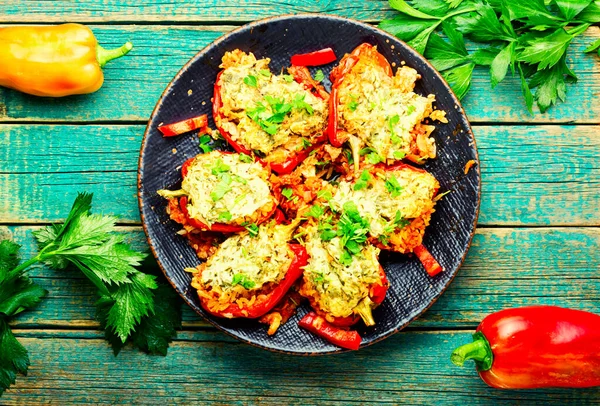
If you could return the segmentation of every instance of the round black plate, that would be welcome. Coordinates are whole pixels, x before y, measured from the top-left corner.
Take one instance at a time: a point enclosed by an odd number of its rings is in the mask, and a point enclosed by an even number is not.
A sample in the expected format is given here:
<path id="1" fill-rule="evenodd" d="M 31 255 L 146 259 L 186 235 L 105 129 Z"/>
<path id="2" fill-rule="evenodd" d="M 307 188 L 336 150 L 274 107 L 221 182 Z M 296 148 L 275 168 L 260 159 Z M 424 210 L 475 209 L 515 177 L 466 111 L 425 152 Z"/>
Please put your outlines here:
<path id="1" fill-rule="evenodd" d="M 293 353 L 310 354 L 341 352 L 339 348 L 299 328 L 296 322 L 309 310 L 305 306 L 272 337 L 266 335 L 266 326 L 251 320 L 224 320 L 207 315 L 201 308 L 194 289 L 190 287 L 191 277 L 183 268 L 198 266 L 199 260 L 185 239 L 175 234 L 181 226 L 169 220 L 165 210 L 165 200 L 156 194 L 158 189 L 175 187 L 181 181 L 179 168 L 185 160 L 201 152 L 196 135 L 192 134 L 164 139 L 157 130 L 158 125 L 177 121 L 206 113 L 211 117 L 210 124 L 212 128 L 211 101 L 213 86 L 223 53 L 237 48 L 252 52 L 258 57 L 271 57 L 271 70 L 276 71 L 288 66 L 291 55 L 329 47 L 334 49 L 339 59 L 363 42 L 372 43 L 396 67 L 403 63 L 416 69 L 423 78 L 417 82 L 416 92 L 423 95 L 436 94 L 436 108 L 446 111 L 449 124 L 436 124 L 435 136 L 439 157 L 424 165 L 441 183 L 441 192 L 452 191 L 438 203 L 424 242 L 446 271 L 431 279 L 414 256 L 382 253 L 381 260 L 391 284 L 385 302 L 373 312 L 377 325 L 371 328 L 358 327 L 365 347 L 400 330 L 430 307 L 448 286 L 464 259 L 474 232 L 479 209 L 480 181 L 479 164 L 464 175 L 465 164 L 470 160 L 478 161 L 476 146 L 469 124 L 458 101 L 446 83 L 425 59 L 398 39 L 370 25 L 343 18 L 323 15 L 298 15 L 271 18 L 246 25 L 223 36 L 202 50 L 186 64 L 169 85 L 158 102 L 149 122 L 142 145 L 139 164 L 138 189 L 142 222 L 152 250 L 166 276 L 178 292 L 193 309 L 218 328 L 242 341 L 271 350 Z M 327 76 L 335 63 L 320 67 Z M 329 89 L 329 80 L 323 81 Z"/>

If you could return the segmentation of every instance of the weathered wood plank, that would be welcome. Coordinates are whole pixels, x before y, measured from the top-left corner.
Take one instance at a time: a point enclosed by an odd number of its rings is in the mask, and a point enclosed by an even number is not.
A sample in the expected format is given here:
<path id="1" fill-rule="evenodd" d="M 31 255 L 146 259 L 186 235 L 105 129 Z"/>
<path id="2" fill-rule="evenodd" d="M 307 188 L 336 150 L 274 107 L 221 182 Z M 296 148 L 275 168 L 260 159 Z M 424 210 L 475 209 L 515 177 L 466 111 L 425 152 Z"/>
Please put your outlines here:
<path id="1" fill-rule="evenodd" d="M 209 23 L 215 21 L 238 22 L 246 22 L 282 14 L 321 13 L 333 14 L 361 20 L 376 21 L 393 16 L 394 12 L 389 6 L 387 0 L 373 0 L 350 3 L 339 0 L 296 0 L 292 2 L 278 0 L 263 2 L 256 0 L 244 0 L 233 2 L 225 0 L 188 0 L 184 2 L 157 1 L 133 5 L 117 0 L 91 1 L 74 2 L 66 0 L 55 0 L 47 4 L 34 1 L 26 1 L 26 7 L 20 0 L 6 0 L 0 7 L 0 13 L 3 17 L 3 22 L 47 23 L 52 22 L 61 23 L 65 21 L 78 22 L 170 22 Z"/>
<path id="2" fill-rule="evenodd" d="M 3 395 L 2 403 L 6 405 L 29 404 L 47 404 L 60 398 L 60 404 L 178 404 L 182 403 L 221 404 L 281 404 L 298 405 L 318 402 L 322 404 L 458 404 L 466 402 L 470 404 L 568 404 L 575 400 L 584 403 L 600 403 L 600 393 L 594 389 L 549 389 L 541 391 L 502 391 L 489 388 L 478 378 L 474 367 L 468 363 L 463 369 L 450 364 L 449 354 L 458 346 L 470 341 L 470 331 L 448 332 L 403 332 L 371 347 L 356 352 L 326 357 L 302 357 L 277 354 L 235 342 L 220 333 L 210 331 L 182 332 L 179 339 L 170 347 L 168 357 L 151 357 L 126 347 L 116 358 L 97 333 L 85 331 L 17 331 L 17 335 L 30 352 L 31 366 L 27 377 L 18 377 L 17 384 Z"/>
<path id="3" fill-rule="evenodd" d="M 0 125 L 0 222 L 11 223 L 61 220 L 67 214 L 77 190 L 95 192 L 96 207 L 119 216 L 124 223 L 137 223 L 139 219 L 136 195 L 136 171 L 139 147 L 144 127 L 139 125 L 76 126 L 56 125 L 5 125 Z M 600 188 L 600 138 L 597 126 L 478 126 L 474 129 L 481 157 L 483 187 L 480 225 L 599 225 Z"/>
<path id="4" fill-rule="evenodd" d="M 135 45 L 134 50 L 126 57 L 107 65 L 105 69 L 105 83 L 102 89 L 94 94 L 57 99 L 39 98 L 22 94 L 8 89 L 0 89 L 0 121 L 117 121 L 144 121 L 148 119 L 156 102 L 169 82 L 185 63 L 202 48 L 233 27 L 223 26 L 194 27 L 184 26 L 130 26 L 98 26 L 92 27 L 100 42 L 107 47 L 116 47 L 130 39 Z M 600 38 L 600 27 L 592 27 L 587 33 L 572 42 L 570 64 L 579 77 L 579 82 L 568 89 L 568 101 L 553 108 L 548 113 L 531 116 L 527 113 L 522 100 L 518 78 L 509 77 L 491 92 L 488 74 L 483 70 L 475 70 L 472 91 L 464 101 L 465 110 L 472 122 L 551 122 L 600 123 L 600 103 L 594 103 L 600 91 L 600 76 L 598 69 L 598 57 L 593 54 L 582 54 L 583 49 L 594 40 Z M 345 2 L 343 7 L 374 7 L 383 2 L 357 2 L 356 6 Z M 138 13 L 137 7 L 120 6 L 133 12 Z M 56 2 L 44 2 L 39 8 L 43 9 Z M 237 6 L 230 6 L 243 14 L 244 10 Z M 38 2 L 28 2 L 34 10 Z M 120 2 L 109 2 L 117 9 Z M 271 6 L 261 5 L 265 10 Z M 335 1 L 332 7 L 339 7 Z M 16 13 L 7 13 L 10 17 Z"/>
<path id="5" fill-rule="evenodd" d="M 450 287 L 433 307 L 410 327 L 435 328 L 473 327 L 488 313 L 508 307 L 537 304 L 552 304 L 582 309 L 600 313 L 600 304 L 596 299 L 600 293 L 600 253 L 597 249 L 600 244 L 600 228 L 482 228 L 477 231 L 465 263 Z M 30 272 L 36 281 L 51 293 L 36 310 L 23 313 L 14 321 L 14 325 L 22 327 L 50 326 L 71 327 L 96 327 L 94 312 L 95 291 L 85 279 L 75 272 L 51 270 L 39 265 Z M 15 241 L 23 245 L 22 258 L 29 258 L 35 254 L 35 244 L 30 232 L 31 226 L 10 227 Z M 140 228 L 123 228 L 130 242 L 139 249 L 147 249 L 145 238 Z M 207 326 L 188 307 L 184 306 L 184 326 Z"/>

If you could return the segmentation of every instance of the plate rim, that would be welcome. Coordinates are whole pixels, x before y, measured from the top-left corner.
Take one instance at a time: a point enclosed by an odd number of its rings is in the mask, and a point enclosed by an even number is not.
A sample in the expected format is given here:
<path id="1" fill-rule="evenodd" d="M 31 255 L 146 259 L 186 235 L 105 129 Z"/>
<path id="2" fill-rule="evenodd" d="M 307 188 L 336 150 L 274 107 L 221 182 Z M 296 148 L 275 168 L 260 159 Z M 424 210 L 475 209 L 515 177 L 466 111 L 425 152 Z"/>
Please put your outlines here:
<path id="1" fill-rule="evenodd" d="M 152 122 L 162 105 L 168 92 L 172 89 L 173 83 L 179 79 L 183 73 L 205 53 L 218 46 L 231 36 L 243 31 L 274 21 L 279 21 L 301 19 L 322 19 L 335 20 L 362 26 L 392 40 L 400 42 L 413 56 L 427 65 L 436 73 L 442 84 L 449 93 L 457 109 L 464 119 L 467 125 L 467 131 L 472 140 L 476 163 L 475 168 L 470 168 L 477 170 L 477 202 L 471 231 L 464 251 L 454 273 L 443 286 L 439 293 L 432 298 L 427 306 L 399 326 L 365 344 L 361 344 L 359 350 L 380 342 L 401 331 L 428 311 L 448 288 L 454 280 L 463 264 L 470 249 L 477 228 L 481 204 L 481 188 L 482 184 L 479 154 L 476 141 L 470 121 L 461 103 L 443 76 L 426 58 L 405 42 L 385 31 L 371 24 L 351 18 L 322 13 L 300 13 L 296 14 L 284 14 L 265 18 L 247 23 L 225 33 L 211 42 L 201 49 L 185 63 L 167 85 L 161 94 L 148 120 L 140 146 L 137 173 L 137 197 L 141 223 L 147 242 L 154 257 L 165 278 L 181 298 L 194 312 L 221 332 L 233 338 L 251 346 L 277 353 L 304 356 L 316 356 L 346 353 L 352 351 L 340 348 L 334 350 L 318 351 L 292 351 L 275 348 L 260 344 L 238 336 L 225 329 L 217 322 L 198 312 L 185 296 L 180 293 L 177 287 L 169 276 L 158 255 L 149 233 L 147 223 L 145 219 L 142 191 L 142 179 L 143 171 L 142 166 L 146 150 L 145 145 L 151 129 Z"/>

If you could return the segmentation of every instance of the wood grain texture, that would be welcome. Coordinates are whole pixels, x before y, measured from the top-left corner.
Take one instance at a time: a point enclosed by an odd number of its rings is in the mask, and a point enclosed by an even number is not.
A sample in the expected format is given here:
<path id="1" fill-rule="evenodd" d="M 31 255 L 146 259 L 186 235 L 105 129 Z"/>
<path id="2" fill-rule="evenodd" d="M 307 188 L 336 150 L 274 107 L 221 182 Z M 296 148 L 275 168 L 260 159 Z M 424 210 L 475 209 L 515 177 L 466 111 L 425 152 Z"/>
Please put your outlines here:
<path id="1" fill-rule="evenodd" d="M 138 125 L 90 125 L 82 126 L 60 125 L 5 125 L 0 126 L 0 223 L 23 223 L 57 221 L 64 218 L 69 210 L 77 191 L 95 192 L 95 206 L 105 212 L 119 216 L 122 223 L 139 223 L 139 216 L 136 194 L 136 173 L 138 153 L 144 126 Z M 479 149 L 483 182 L 480 225 L 574 225 L 580 226 L 600 225 L 600 196 L 598 192 L 600 185 L 600 135 L 598 126 L 548 126 L 476 126 L 474 131 Z"/>
<path id="2" fill-rule="evenodd" d="M 233 27 L 227 26 L 150 26 L 118 25 L 92 27 L 102 45 L 108 48 L 117 47 L 127 41 L 133 41 L 135 48 L 130 54 L 107 65 L 105 69 L 105 84 L 96 94 L 54 99 L 34 97 L 6 89 L 0 89 L 0 121 L 8 122 L 13 121 L 147 121 L 158 99 L 167 85 L 184 64 L 202 48 Z M 583 48 L 600 37 L 600 27 L 592 27 L 582 36 L 576 38 L 571 46 L 569 63 L 579 78 L 577 85 L 569 85 L 567 102 L 554 107 L 547 113 L 530 116 L 525 109 L 520 90 L 519 78 L 509 76 L 492 91 L 490 87 L 489 74 L 483 69 L 475 69 L 471 93 L 462 101 L 471 122 L 600 123 L 600 103 L 596 103 L 600 90 L 599 60 L 596 54 L 583 54 Z M 55 2 L 42 2 L 39 6 L 45 8 Z M 371 2 L 358 2 L 355 4 L 371 4 Z"/>
<path id="3" fill-rule="evenodd" d="M 358 352 L 326 357 L 304 357 L 276 354 L 234 342 L 220 333 L 210 331 L 182 332 L 165 357 L 146 356 L 128 347 L 116 358 L 98 333 L 87 331 L 17 331 L 17 337 L 30 350 L 31 366 L 27 377 L 19 377 L 17 384 L 3 396 L 2 403 L 7 406 L 21 404 L 33 405 L 53 403 L 60 398 L 60 404 L 237 404 L 297 405 L 310 404 L 383 404 L 454 405 L 466 402 L 470 405 L 555 404 L 586 404 L 600 402 L 600 393 L 595 389 L 556 389 L 512 391 L 502 391 L 489 388 L 478 377 L 474 367 L 470 363 L 461 368 L 450 364 L 449 356 L 453 349 L 471 340 L 470 331 L 444 332 L 402 332 L 383 342 Z"/>
<path id="4" fill-rule="evenodd" d="M 70 21 L 75 22 L 123 22 L 140 21 L 156 23 L 164 22 L 210 23 L 216 21 L 235 22 L 240 23 L 283 14 L 312 13 L 324 13 L 370 21 L 377 21 L 395 15 L 394 11 L 389 6 L 387 0 L 372 0 L 353 2 L 347 2 L 340 0 L 313 0 L 275 1 L 243 0 L 233 2 L 226 0 L 214 0 L 156 1 L 134 5 L 118 0 L 88 0 L 77 2 L 65 0 L 56 0 L 49 2 L 42 2 L 31 0 L 5 0 L 0 7 L 0 14 L 4 17 L 3 22 L 14 22 L 41 23 Z"/>
<path id="5" fill-rule="evenodd" d="M 600 304 L 596 299 L 600 294 L 600 253 L 597 249 L 600 244 L 600 228 L 482 228 L 477 231 L 466 260 L 450 287 L 425 315 L 409 326 L 423 328 L 459 328 L 474 327 L 486 314 L 508 307 L 538 304 L 551 304 L 582 309 L 600 313 Z M 95 292 L 87 280 L 76 272 L 50 270 L 42 266 L 36 266 L 30 273 L 38 283 L 51 292 L 37 309 L 23 313 L 12 323 L 19 327 L 51 326 L 58 327 L 97 327 L 94 317 Z M 22 245 L 22 258 L 29 258 L 35 254 L 35 244 L 31 234 L 32 227 L 26 226 L 10 227 L 15 241 Z M 147 249 L 144 235 L 140 228 L 122 228 L 131 243 L 138 249 Z M 184 306 L 184 326 L 188 328 L 208 326 L 188 306 Z"/>

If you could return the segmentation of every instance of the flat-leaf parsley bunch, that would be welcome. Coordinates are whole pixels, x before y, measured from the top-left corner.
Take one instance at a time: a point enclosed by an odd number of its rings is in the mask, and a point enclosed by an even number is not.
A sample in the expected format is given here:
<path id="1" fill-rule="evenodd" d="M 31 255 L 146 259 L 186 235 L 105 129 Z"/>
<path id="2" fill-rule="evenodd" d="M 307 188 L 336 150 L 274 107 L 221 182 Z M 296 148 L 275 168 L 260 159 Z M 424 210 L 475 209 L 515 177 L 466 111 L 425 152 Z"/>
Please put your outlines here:
<path id="1" fill-rule="evenodd" d="M 379 27 L 398 37 L 426 56 L 447 80 L 459 98 L 463 98 L 469 90 L 475 65 L 489 67 L 492 88 L 504 79 L 509 69 L 520 77 L 522 91 L 527 108 L 531 114 L 534 100 L 542 113 L 558 101 L 566 101 L 566 84 L 576 82 L 577 77 L 567 64 L 566 58 L 568 48 L 573 39 L 587 30 L 591 24 L 600 22 L 600 0 L 415 0 L 411 1 L 389 0 L 390 6 L 402 13 L 393 19 L 382 21 Z M 466 48 L 463 35 L 475 42 L 488 45 L 469 53 Z M 600 48 L 600 39 L 587 48 L 586 53 Z M 444 33 L 446 40 L 438 34 L 439 30 Z"/>
<path id="2" fill-rule="evenodd" d="M 180 304 L 178 297 L 169 286 L 157 283 L 155 276 L 142 272 L 137 268 L 141 266 L 145 255 L 137 252 L 124 242 L 124 236 L 115 232 L 116 217 L 91 214 L 92 194 L 81 193 L 77 197 L 69 214 L 63 224 L 53 224 L 33 233 L 39 245 L 39 251 L 36 256 L 21 264 L 18 257 L 19 245 L 9 240 L 0 241 L 0 395 L 14 382 L 17 373 L 26 374 L 29 363 L 27 351 L 14 337 L 8 324 L 9 318 L 38 304 L 47 292 L 31 281 L 25 272 L 33 264 L 42 262 L 55 269 L 62 270 L 72 266 L 78 269 L 97 287 L 99 299 L 96 303 L 97 316 L 116 355 L 126 342 L 131 342 L 139 348 L 152 354 L 166 355 L 168 346 L 181 323 Z"/>

